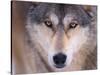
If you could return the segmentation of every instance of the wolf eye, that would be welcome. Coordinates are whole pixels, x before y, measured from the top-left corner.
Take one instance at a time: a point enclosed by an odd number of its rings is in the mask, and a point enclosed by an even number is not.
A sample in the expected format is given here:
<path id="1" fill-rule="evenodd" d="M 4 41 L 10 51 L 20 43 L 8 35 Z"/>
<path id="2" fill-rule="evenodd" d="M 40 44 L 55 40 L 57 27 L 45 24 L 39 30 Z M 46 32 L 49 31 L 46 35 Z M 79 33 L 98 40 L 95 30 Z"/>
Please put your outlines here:
<path id="1" fill-rule="evenodd" d="M 44 22 L 47 27 L 52 27 L 52 22 L 50 21 L 46 21 Z"/>
<path id="2" fill-rule="evenodd" d="M 75 27 L 79 24 L 77 23 L 73 22 L 69 24 L 69 28 L 77 28 Z"/>

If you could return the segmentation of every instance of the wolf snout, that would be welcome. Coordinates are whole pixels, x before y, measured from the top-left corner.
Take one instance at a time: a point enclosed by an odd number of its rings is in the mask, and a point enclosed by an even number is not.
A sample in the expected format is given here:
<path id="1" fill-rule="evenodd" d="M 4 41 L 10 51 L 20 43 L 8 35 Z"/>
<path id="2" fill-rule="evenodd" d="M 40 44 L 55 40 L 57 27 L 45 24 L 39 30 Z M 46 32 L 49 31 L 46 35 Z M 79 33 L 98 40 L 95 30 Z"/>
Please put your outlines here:
<path id="1" fill-rule="evenodd" d="M 62 53 L 59 53 L 55 55 L 54 54 L 53 59 L 54 63 L 56 68 L 62 68 L 66 65 L 65 64 L 67 57 L 66 55 Z"/>

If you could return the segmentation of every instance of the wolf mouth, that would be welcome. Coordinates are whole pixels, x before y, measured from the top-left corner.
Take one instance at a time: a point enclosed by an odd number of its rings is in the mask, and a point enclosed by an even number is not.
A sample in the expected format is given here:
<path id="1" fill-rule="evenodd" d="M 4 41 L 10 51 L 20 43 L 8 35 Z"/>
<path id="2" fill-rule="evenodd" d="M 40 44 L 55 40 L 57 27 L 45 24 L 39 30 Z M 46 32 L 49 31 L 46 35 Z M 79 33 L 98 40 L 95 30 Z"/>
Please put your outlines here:
<path id="1" fill-rule="evenodd" d="M 60 64 L 62 65 L 54 65 L 55 67 L 61 69 L 59 68 L 64 68 L 65 66 L 65 64 Z"/>

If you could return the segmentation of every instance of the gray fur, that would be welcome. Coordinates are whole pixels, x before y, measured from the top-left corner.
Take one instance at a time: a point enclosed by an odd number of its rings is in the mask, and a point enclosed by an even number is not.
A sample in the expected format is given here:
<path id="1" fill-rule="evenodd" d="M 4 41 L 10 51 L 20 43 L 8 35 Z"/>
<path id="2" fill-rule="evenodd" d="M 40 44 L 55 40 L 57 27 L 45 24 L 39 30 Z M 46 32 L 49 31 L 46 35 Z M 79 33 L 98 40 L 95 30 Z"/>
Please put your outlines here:
<path id="1" fill-rule="evenodd" d="M 74 14 L 76 17 L 75 18 L 80 24 L 81 25 L 84 27 L 90 24 L 91 22 L 91 18 L 87 13 L 82 7 L 83 6 L 79 5 L 74 6 L 76 5 L 66 4 L 68 5 L 64 4 L 58 4 L 44 3 L 39 3 L 41 4 L 37 6 L 37 7 L 30 10 L 29 9 L 28 16 L 30 20 L 30 23 L 39 23 L 43 22 L 46 17 L 48 17 L 46 14 L 51 11 L 52 11 L 53 8 L 55 10 L 53 11 L 59 18 L 59 22 L 60 20 L 59 24 L 62 25 L 63 25 L 61 21 L 62 21 L 62 20 L 66 14 Z"/>

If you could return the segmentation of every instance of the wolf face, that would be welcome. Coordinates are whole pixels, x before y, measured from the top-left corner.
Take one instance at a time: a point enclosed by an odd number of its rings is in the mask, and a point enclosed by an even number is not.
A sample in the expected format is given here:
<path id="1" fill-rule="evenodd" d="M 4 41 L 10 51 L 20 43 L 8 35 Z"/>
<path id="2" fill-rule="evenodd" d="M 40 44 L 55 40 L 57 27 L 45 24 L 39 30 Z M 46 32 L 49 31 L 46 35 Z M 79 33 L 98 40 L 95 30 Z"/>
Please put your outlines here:
<path id="1" fill-rule="evenodd" d="M 83 64 L 85 63 L 85 60 L 88 54 L 92 52 L 93 52 L 94 49 L 96 45 L 96 29 L 95 25 L 92 25 L 91 16 L 84 10 L 82 6 L 78 5 L 73 5 L 67 4 L 69 5 L 63 4 L 56 4 L 42 3 L 35 8 L 30 9 L 28 13 L 27 20 L 27 26 L 26 26 L 31 42 L 33 45 L 33 51 L 35 50 L 39 53 L 41 57 L 48 66 L 55 71 L 73 70 L 78 70 L 83 68 Z"/>

